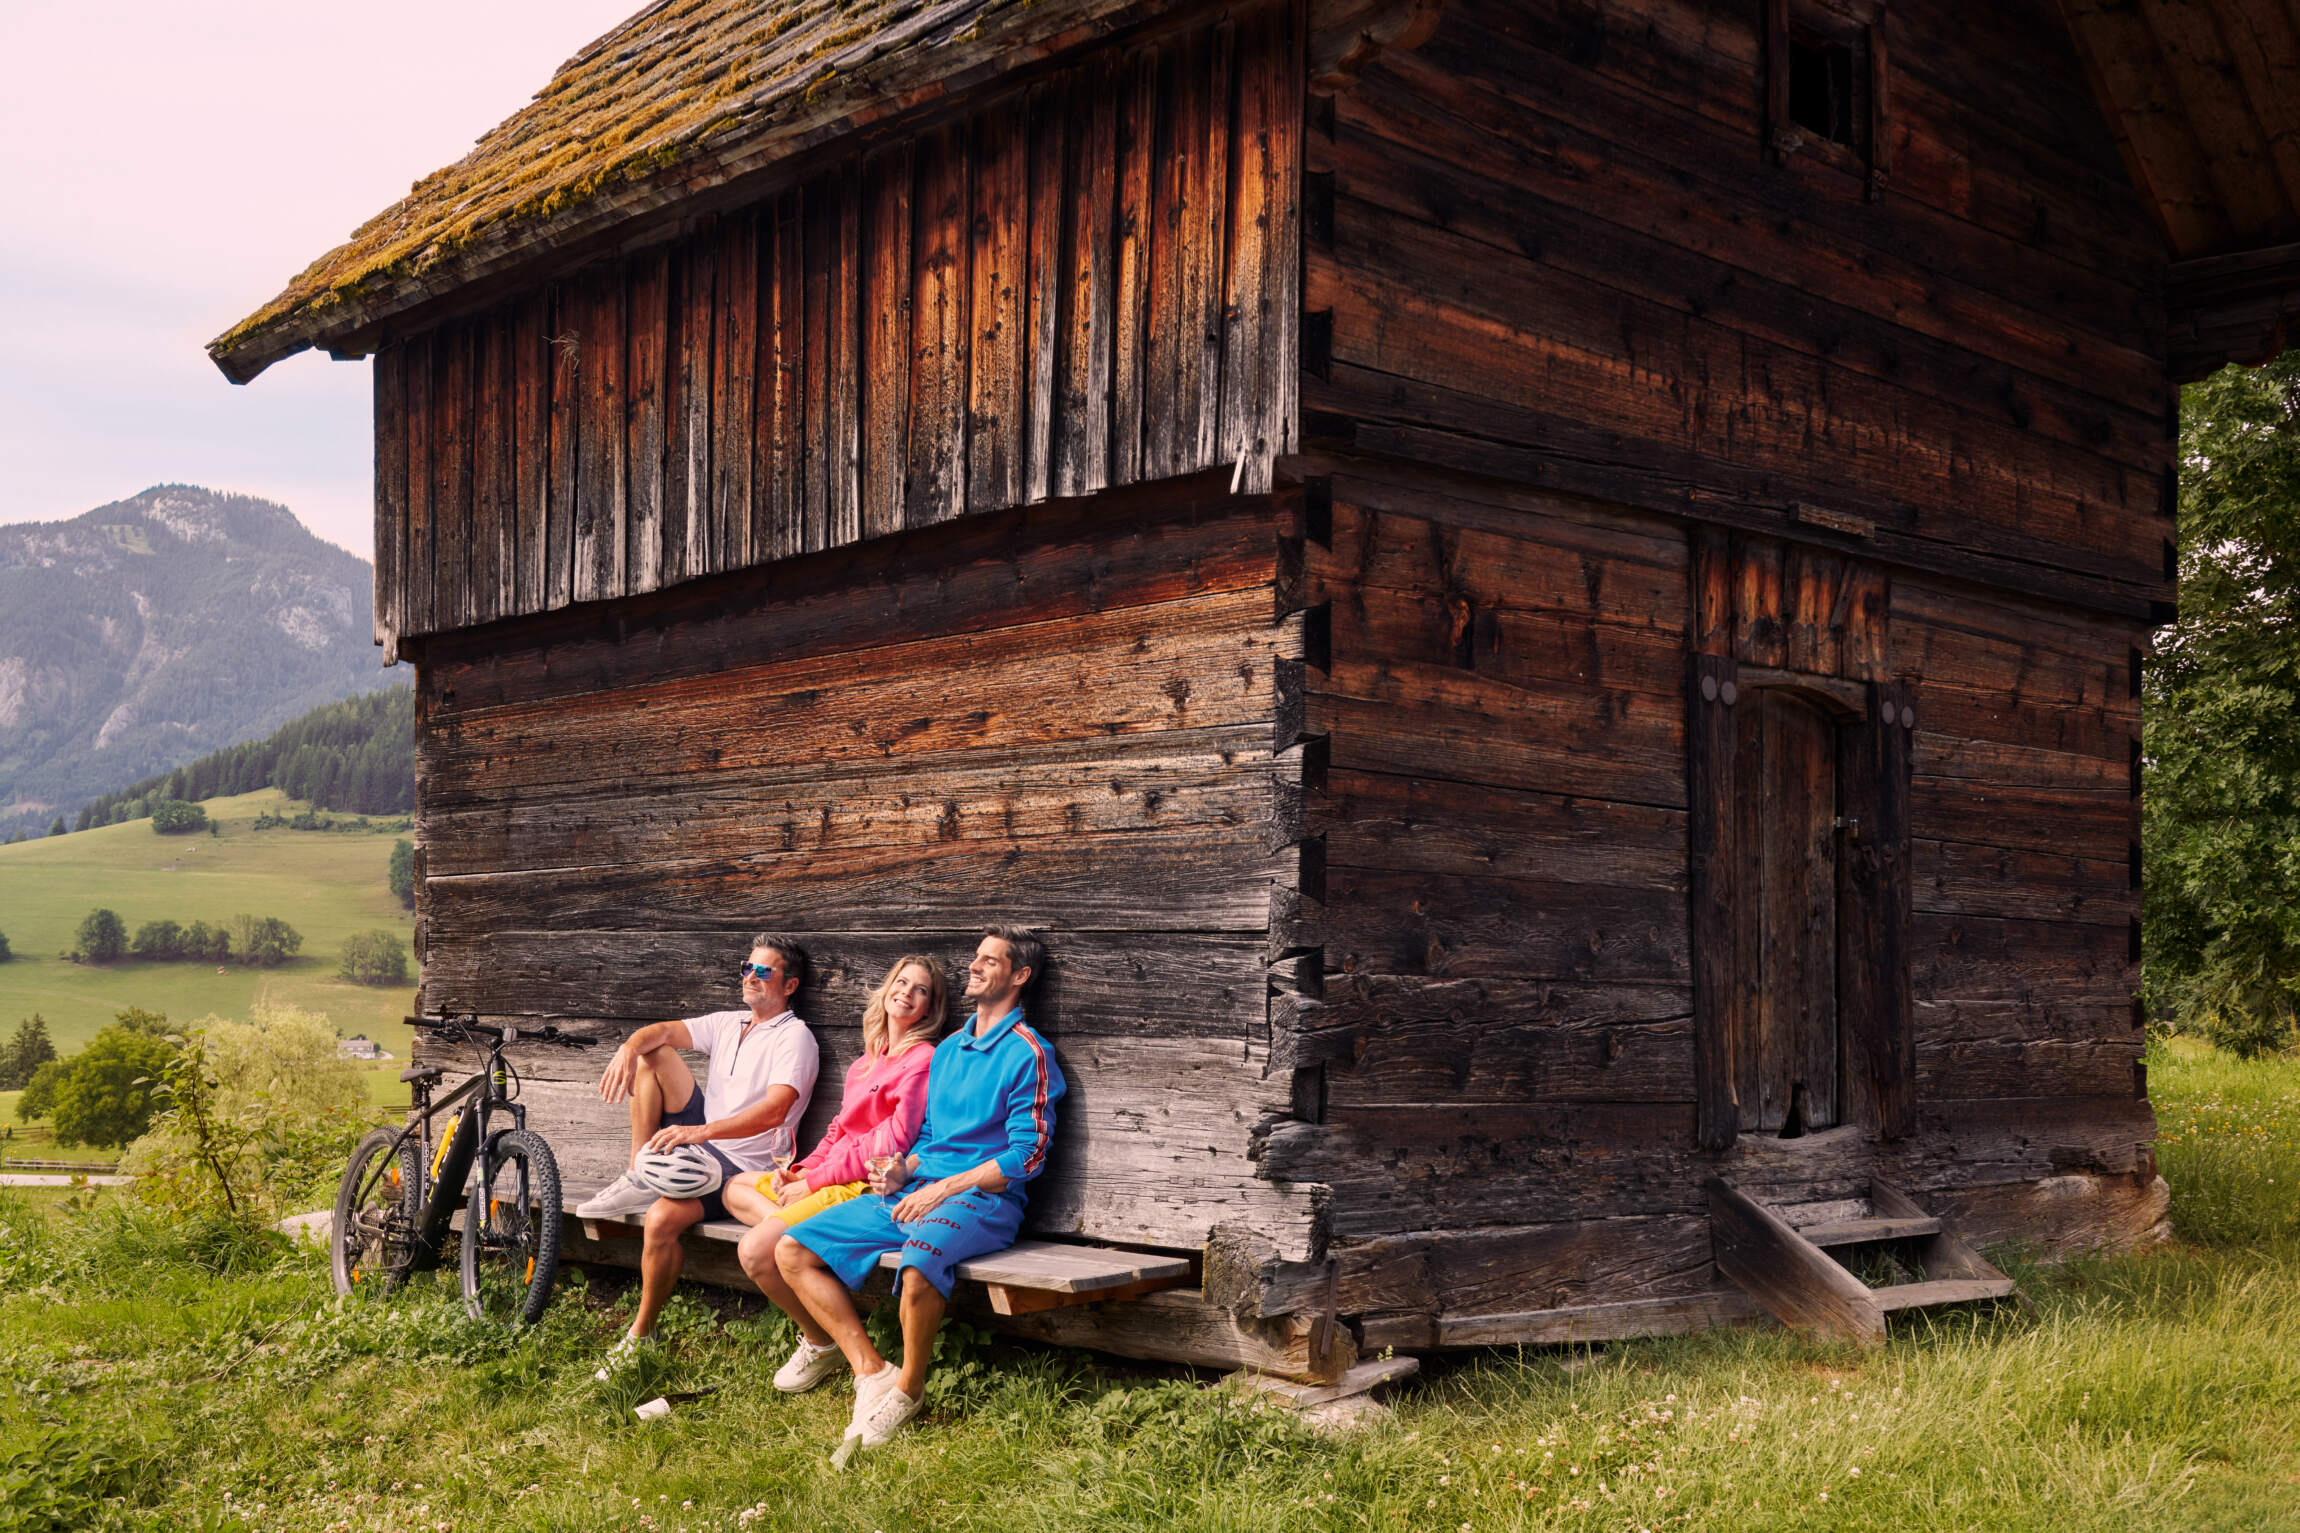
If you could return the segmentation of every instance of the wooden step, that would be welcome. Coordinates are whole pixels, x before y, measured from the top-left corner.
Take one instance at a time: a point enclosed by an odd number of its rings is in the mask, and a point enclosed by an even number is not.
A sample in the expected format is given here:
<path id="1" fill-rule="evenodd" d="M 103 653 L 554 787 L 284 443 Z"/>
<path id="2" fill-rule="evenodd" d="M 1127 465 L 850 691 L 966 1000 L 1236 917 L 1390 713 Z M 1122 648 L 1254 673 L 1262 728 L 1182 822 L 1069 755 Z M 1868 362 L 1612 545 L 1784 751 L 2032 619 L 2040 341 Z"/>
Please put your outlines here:
<path id="1" fill-rule="evenodd" d="M 1942 1279 L 1871 1289 L 1871 1297 L 1880 1309 L 1888 1313 L 1935 1306 L 2001 1298 L 2011 1295 L 2016 1287 L 2013 1279 L 2001 1276 L 1994 1278 L 1968 1278 Z"/>
<path id="2" fill-rule="evenodd" d="M 1832 1247 L 1937 1235 L 1944 1226 L 1939 1218 L 1927 1215 L 1916 1217 L 1880 1217 L 1845 1219 L 1800 1228 L 1798 1233 L 1815 1246 Z"/>

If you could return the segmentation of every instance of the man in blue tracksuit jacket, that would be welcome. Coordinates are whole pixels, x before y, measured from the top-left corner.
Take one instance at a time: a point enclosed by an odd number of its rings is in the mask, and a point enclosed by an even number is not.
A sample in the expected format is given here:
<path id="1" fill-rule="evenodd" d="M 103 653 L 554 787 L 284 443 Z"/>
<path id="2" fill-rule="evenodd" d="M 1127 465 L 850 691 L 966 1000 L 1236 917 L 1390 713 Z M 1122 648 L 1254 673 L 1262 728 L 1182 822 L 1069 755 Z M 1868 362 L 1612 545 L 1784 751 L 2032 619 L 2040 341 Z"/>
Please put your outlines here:
<path id="1" fill-rule="evenodd" d="M 868 1448 L 882 1444 L 918 1410 L 930 1357 L 958 1263 L 1014 1244 L 1025 1210 L 1024 1186 L 1043 1169 L 1054 1129 L 1054 1105 L 1067 1088 L 1051 1047 L 1023 1021 L 1020 999 L 1044 963 L 1043 947 L 1031 932 L 998 925 L 986 931 L 969 967 L 967 995 L 978 1001 L 971 1025 L 939 1043 L 929 1068 L 926 1115 L 908 1160 L 872 1173 L 872 1192 L 826 1210 L 793 1227 L 777 1248 L 777 1263 L 796 1294 L 844 1354 L 856 1377 L 856 1407 L 845 1436 Z M 885 1361 L 869 1340 L 851 1297 L 888 1251 L 898 1251 L 903 1360 L 899 1369 Z"/>

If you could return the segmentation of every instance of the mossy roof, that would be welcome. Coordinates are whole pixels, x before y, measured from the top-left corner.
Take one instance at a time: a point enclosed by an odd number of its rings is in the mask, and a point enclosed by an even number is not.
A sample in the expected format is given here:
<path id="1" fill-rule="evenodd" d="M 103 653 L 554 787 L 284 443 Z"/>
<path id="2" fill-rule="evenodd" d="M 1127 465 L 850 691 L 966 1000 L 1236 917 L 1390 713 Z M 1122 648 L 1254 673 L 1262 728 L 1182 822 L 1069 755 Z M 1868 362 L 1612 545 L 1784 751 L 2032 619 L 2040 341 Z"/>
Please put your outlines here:
<path id="1" fill-rule="evenodd" d="M 1103 28 L 1115 12 L 1175 9 L 1168 0 L 716 0 L 658 0 L 568 60 L 530 103 L 480 139 L 469 156 L 416 182 L 408 194 L 302 272 L 275 298 L 208 345 L 225 375 L 244 382 L 295 350 L 334 343 L 424 307 L 474 281 L 546 257 L 571 241 L 670 206 L 839 131 L 972 81 Z"/>

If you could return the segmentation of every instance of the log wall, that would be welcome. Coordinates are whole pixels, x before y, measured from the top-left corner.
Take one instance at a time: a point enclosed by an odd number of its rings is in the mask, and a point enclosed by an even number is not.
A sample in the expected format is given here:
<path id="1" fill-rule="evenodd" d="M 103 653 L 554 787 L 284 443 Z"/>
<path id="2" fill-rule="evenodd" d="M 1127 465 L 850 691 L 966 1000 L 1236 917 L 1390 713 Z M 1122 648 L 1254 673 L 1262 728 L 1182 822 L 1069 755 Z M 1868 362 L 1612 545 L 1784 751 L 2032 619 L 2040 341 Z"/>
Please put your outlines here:
<path id="1" fill-rule="evenodd" d="M 679 239 L 575 272 L 492 309 L 381 347 L 375 359 L 377 640 L 394 652 L 400 640 L 627 595 L 966 515 L 1228 466 L 1240 490 L 1268 491 L 1274 459 L 1296 447 L 1299 138 L 1303 40 L 1299 6 L 1258 3 L 970 105 L 952 121 L 891 143 L 861 146 L 761 201 L 699 220 Z"/>
<path id="2" fill-rule="evenodd" d="M 1894 5 L 1888 175 L 1767 145 L 1760 9 L 1668 0 L 1449 0 L 1426 42 L 1383 52 L 1313 111 L 1306 139 L 1305 429 L 1314 516 L 1304 561 L 1314 632 L 1306 718 L 1329 766 L 1306 814 L 1324 849 L 1322 887 L 1285 934 L 1319 973 L 1275 1014 L 1272 1062 L 1289 1071 L 1295 1116 L 1272 1127 L 1262 1171 L 1330 1188 L 1338 1309 L 1360 1317 L 1366 1345 L 1435 1345 L 1489 1315 L 1699 1296 L 1714 1282 L 1702 1185 L 1720 1170 L 1764 1197 L 1858 1197 L 1880 1175 L 1962 1217 L 1977 1236 L 2066 1248 L 2139 1239 L 2162 1217 L 2135 1025 L 2137 663 L 2169 591 L 2171 432 L 2159 299 L 2163 254 L 2048 6 Z M 1697 896 L 1698 827 L 1733 804 L 1702 801 L 1699 678 L 1689 656 L 1830 685 L 1870 715 L 1874 768 L 1903 824 L 1846 959 L 1906 944 L 1906 993 L 1850 969 L 1838 980 L 1851 1089 L 1846 1126 L 1788 1141 L 1743 1134 L 1704 1095 L 1709 956 L 1732 951 L 1735 910 Z M 1914 718 L 1885 739 L 1880 698 Z M 1310 1277 L 1291 1302 L 1326 1302 Z"/>
<path id="3" fill-rule="evenodd" d="M 1031 1197 L 1035 1230 L 1194 1249 L 1214 1223 L 1247 1222 L 1302 1259 L 1322 1240 L 1312 1191 L 1265 1181 L 1247 1158 L 1257 1130 L 1287 1109 L 1286 1081 L 1266 1079 L 1270 909 L 1300 863 L 1298 697 L 1303 622 L 1277 601 L 1280 503 L 1229 494 L 1217 474 L 1164 489 L 977 518 L 683 587 L 597 616 L 567 615 L 428 646 L 419 682 L 419 940 L 425 1011 L 556 1018 L 616 1038 L 643 1022 L 737 1005 L 732 968 L 759 929 L 801 936 L 817 969 L 797 1004 L 824 1046 L 824 1073 L 805 1138 L 833 1113 L 868 989 L 899 954 L 918 950 L 948 961 L 956 996 L 982 924 L 1010 920 L 1042 929 L 1053 956 L 1029 1014 L 1054 1044 L 1070 1084 L 1050 1169 Z M 600 1058 L 536 1051 L 521 1060 L 529 1097 L 572 1182 L 605 1181 L 628 1147 L 620 1114 L 594 1097 Z"/>

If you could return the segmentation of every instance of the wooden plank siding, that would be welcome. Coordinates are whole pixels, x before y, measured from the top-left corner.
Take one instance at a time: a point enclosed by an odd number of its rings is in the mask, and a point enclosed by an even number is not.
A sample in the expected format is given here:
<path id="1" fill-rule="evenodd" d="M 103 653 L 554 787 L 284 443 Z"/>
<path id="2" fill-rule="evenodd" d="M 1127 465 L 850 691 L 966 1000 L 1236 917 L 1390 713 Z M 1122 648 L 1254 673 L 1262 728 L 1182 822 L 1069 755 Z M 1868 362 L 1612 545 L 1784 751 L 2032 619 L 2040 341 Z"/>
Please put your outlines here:
<path id="1" fill-rule="evenodd" d="M 818 967 L 798 1009 L 819 1024 L 827 1061 L 809 1134 L 829 1117 L 868 989 L 899 954 L 922 950 L 961 970 L 983 922 L 1009 919 L 1042 929 L 1053 957 L 1030 1016 L 1054 1044 L 1072 1086 L 1049 1179 L 1032 1197 L 1035 1230 L 1192 1249 L 1215 1222 L 1245 1222 L 1305 1260 L 1324 1239 L 1313 1194 L 1263 1179 L 1249 1159 L 1254 1128 L 1287 1110 L 1287 1076 L 1267 1073 L 1271 908 L 1301 868 L 1301 754 L 1280 742 L 1282 674 L 1300 672 L 1304 623 L 1276 600 L 1282 500 L 1233 494 L 1218 470 L 1183 481 L 955 520 L 622 600 L 605 619 L 573 612 L 431 641 L 420 669 L 419 814 L 425 1010 L 557 1018 L 616 1035 L 646 1021 L 724 1007 L 730 958 L 761 928 L 798 933 Z M 529 1071 L 530 1101 L 573 1178 L 605 1180 L 626 1148 L 575 1061 Z"/>
<path id="2" fill-rule="evenodd" d="M 434 465 L 427 495 L 406 496 L 380 476 L 377 504 L 407 555 L 385 571 L 395 587 L 379 604 L 387 643 L 629 594 L 965 515 L 1223 467 L 1243 492 L 1268 492 L 1277 460 L 1297 449 L 1298 179 L 1302 92 L 1300 7 L 1276 0 L 992 97 L 909 140 L 848 156 L 753 205 L 718 214 L 675 242 L 583 270 L 559 284 L 545 349 L 529 298 L 444 324 L 391 350 L 431 362 L 420 391 L 377 369 L 379 451 Z M 506 517 L 497 465 L 512 421 L 537 445 L 555 469 Z"/>
<path id="3" fill-rule="evenodd" d="M 2168 597 L 2162 489 L 2171 470 L 2161 295 L 2164 255 L 2085 94 L 2073 51 L 2028 23 L 1939 3 L 1893 6 L 1892 177 L 1874 200 L 1864 178 L 1817 156 L 1765 152 L 1758 7 L 1722 12 L 1697 0 L 1639 0 L 1607 7 L 1450 0 L 1428 41 L 1375 57 L 1305 140 L 1305 167 L 1329 208 L 1307 250 L 1305 306 L 1330 328 L 1330 350 L 1304 367 L 1306 417 L 1317 440 L 1650 509 L 1782 534 L 1811 506 L 1842 532 L 1837 545 L 1885 561 L 2140 618 Z M 2005 97 L 2069 103 L 2068 118 L 2001 110 Z M 2027 60 L 2018 91 L 2000 76 L 2010 58 Z"/>

